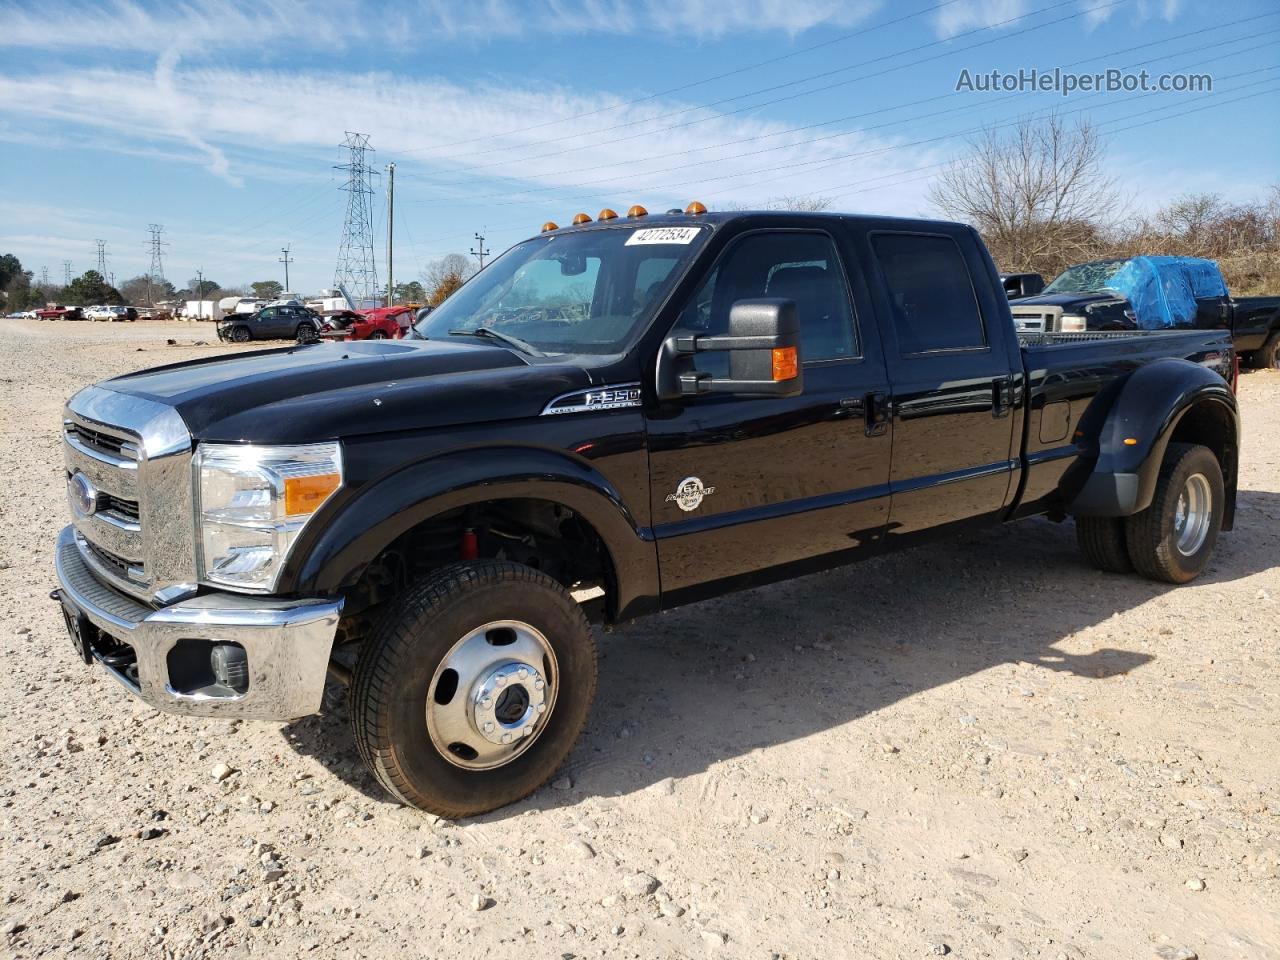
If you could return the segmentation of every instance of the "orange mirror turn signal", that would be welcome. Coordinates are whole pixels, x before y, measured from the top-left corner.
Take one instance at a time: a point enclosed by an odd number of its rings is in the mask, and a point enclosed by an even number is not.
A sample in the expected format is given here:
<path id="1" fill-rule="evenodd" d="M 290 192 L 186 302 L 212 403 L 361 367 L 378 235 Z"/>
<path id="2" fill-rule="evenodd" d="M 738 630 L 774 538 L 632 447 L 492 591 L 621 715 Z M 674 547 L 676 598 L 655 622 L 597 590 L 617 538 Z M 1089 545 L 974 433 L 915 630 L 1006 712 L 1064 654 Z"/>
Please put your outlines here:
<path id="1" fill-rule="evenodd" d="M 772 348 L 772 380 L 777 381 L 782 381 L 794 379 L 798 376 L 798 355 L 796 346 Z"/>

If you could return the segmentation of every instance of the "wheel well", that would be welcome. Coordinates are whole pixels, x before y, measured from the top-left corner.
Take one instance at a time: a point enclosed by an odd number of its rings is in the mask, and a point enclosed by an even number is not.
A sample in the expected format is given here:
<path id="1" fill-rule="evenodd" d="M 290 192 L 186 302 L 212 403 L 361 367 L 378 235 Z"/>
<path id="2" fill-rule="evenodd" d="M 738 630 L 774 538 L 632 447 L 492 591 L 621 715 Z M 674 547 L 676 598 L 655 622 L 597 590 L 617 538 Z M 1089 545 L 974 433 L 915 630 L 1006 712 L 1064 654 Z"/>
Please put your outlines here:
<path id="1" fill-rule="evenodd" d="M 1227 493 L 1226 511 L 1224 517 L 1224 529 L 1231 529 L 1233 523 L 1236 494 L 1238 457 L 1236 428 L 1230 410 L 1221 403 L 1210 400 L 1203 400 L 1191 406 L 1181 418 L 1170 435 L 1169 441 L 1204 445 L 1212 451 L 1220 464 Z"/>
<path id="2" fill-rule="evenodd" d="M 506 559 L 540 569 L 568 588 L 578 594 L 590 619 L 607 619 L 616 609 L 616 578 L 607 546 L 593 526 L 574 510 L 553 501 L 531 498 L 508 498 L 475 503 L 439 514 L 414 526 L 388 545 L 366 568 L 354 587 L 347 593 L 344 623 L 347 643 L 365 631 L 380 607 L 434 570 L 467 559 Z"/>

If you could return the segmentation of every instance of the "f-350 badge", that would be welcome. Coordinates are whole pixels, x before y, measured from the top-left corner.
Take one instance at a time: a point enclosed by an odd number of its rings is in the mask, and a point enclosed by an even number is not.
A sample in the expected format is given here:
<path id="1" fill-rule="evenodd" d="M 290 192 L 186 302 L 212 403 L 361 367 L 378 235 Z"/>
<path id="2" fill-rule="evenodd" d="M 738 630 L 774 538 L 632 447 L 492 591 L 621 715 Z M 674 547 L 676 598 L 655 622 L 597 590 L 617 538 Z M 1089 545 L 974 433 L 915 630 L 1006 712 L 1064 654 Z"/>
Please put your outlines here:
<path id="1" fill-rule="evenodd" d="M 699 477 L 688 477 L 680 482 L 675 492 L 666 496 L 666 502 L 675 502 L 682 511 L 689 512 L 694 510 L 700 506 L 705 496 L 712 495 L 716 491 L 716 486 L 705 486 Z"/>

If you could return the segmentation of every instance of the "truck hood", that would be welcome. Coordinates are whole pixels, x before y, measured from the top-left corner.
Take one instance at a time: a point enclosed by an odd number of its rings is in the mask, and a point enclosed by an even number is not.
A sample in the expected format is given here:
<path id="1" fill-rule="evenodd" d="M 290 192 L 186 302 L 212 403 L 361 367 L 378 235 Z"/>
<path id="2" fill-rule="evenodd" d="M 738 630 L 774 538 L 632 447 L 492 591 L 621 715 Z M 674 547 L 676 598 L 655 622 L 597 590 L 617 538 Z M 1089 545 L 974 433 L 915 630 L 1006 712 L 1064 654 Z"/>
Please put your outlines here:
<path id="1" fill-rule="evenodd" d="M 537 416 L 554 396 L 592 385 L 590 374 L 579 365 L 528 362 L 504 347 L 453 341 L 361 341 L 262 351 L 156 367 L 106 381 L 103 388 L 167 404 L 177 409 L 195 439 L 263 443 L 299 443 L 377 433 Z"/>
<path id="2" fill-rule="evenodd" d="M 1040 294 L 1035 296 L 1013 299 L 1009 301 L 1012 306 L 1054 306 L 1063 308 L 1064 312 L 1078 311 L 1088 304 L 1098 302 L 1120 300 L 1124 299 L 1120 294 L 1112 292 L 1098 292 L 1096 293 L 1068 293 Z"/>

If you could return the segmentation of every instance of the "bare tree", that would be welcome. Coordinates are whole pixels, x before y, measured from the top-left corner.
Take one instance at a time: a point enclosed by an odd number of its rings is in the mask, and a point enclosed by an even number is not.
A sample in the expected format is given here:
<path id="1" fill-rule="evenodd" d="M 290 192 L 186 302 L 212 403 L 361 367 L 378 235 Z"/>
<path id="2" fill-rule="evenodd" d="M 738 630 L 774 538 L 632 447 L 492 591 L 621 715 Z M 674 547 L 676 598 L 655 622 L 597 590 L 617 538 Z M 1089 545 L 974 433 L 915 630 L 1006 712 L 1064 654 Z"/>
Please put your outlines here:
<path id="1" fill-rule="evenodd" d="M 1070 126 L 1057 116 L 1045 120 L 1020 122 L 1010 131 L 989 129 L 974 140 L 968 153 L 951 163 L 930 190 L 930 201 L 947 215 L 974 225 L 983 235 L 1000 268 L 1011 271 L 1036 271 L 1052 276 L 1068 265 L 1088 259 L 1103 244 L 1102 226 L 1118 213 L 1117 191 L 1103 169 L 1104 149 L 1100 134 L 1086 120 Z"/>
<path id="2" fill-rule="evenodd" d="M 437 306 L 460 287 L 475 271 L 471 260 L 462 254 L 452 253 L 427 264 L 422 273 L 423 286 L 428 295 L 428 303 L 433 306 Z"/>
<path id="3" fill-rule="evenodd" d="M 808 194 L 791 194 L 771 198 L 766 202 L 765 209 L 811 212 L 821 212 L 827 210 L 832 206 L 834 199 L 830 197 Z"/>

